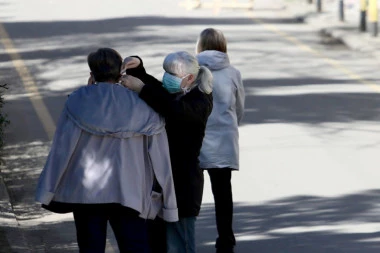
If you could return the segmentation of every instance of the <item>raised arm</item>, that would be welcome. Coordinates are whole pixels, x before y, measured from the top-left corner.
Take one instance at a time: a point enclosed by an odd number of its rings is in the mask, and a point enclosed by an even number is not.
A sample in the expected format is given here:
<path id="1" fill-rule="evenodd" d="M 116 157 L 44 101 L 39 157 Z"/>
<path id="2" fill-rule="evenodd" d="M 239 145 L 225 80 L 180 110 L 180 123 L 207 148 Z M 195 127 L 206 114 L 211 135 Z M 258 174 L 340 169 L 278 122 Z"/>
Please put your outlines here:
<path id="1" fill-rule="evenodd" d="M 178 99 L 177 95 L 169 93 L 162 85 L 162 83 L 152 76 L 146 73 L 142 60 L 136 56 L 136 58 L 140 60 L 140 63 L 137 67 L 126 70 L 127 76 L 123 77 L 122 84 L 126 87 L 139 93 L 139 95 L 148 105 L 165 118 L 172 117 L 189 121 L 196 120 L 203 120 L 205 116 L 211 112 L 212 106 L 212 95 L 203 93 L 196 87 L 193 91 Z"/>
<path id="2" fill-rule="evenodd" d="M 175 118 L 179 120 L 192 121 L 202 121 L 206 115 L 210 114 L 212 107 L 212 95 L 202 93 L 197 87 L 193 92 L 189 93 L 180 99 L 176 99 L 176 96 L 171 94 L 167 91 L 161 86 L 153 85 L 146 83 L 139 94 L 140 98 L 141 98 L 158 113 L 166 118 Z"/>
<path id="3" fill-rule="evenodd" d="M 144 67 L 142 59 L 138 56 L 131 56 L 124 59 L 123 68 L 122 73 L 123 69 L 127 75 L 130 75 L 139 79 L 145 84 L 147 84 L 147 83 L 159 86 L 162 86 L 162 83 L 154 77 L 147 73 Z M 133 62 L 133 63 L 128 66 L 128 62 Z"/>

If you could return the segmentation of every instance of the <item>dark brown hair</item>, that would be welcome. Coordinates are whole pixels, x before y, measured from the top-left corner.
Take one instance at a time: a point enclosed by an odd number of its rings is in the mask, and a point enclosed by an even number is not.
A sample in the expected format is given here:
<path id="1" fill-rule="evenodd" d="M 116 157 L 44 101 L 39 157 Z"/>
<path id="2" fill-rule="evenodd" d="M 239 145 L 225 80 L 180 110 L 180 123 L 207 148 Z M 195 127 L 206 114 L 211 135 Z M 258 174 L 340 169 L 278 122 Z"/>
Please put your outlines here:
<path id="1" fill-rule="evenodd" d="M 109 48 L 100 48 L 95 52 L 93 52 L 88 55 L 87 60 L 90 69 L 94 77 L 96 82 L 100 82 L 111 81 L 117 82 L 121 75 L 120 73 L 122 64 L 122 58 L 118 52 L 113 49 Z"/>
<path id="2" fill-rule="evenodd" d="M 214 50 L 222 52 L 227 53 L 227 42 L 223 34 L 220 30 L 218 30 L 211 28 L 207 28 L 201 32 L 197 43 L 197 53 L 208 50 Z"/>

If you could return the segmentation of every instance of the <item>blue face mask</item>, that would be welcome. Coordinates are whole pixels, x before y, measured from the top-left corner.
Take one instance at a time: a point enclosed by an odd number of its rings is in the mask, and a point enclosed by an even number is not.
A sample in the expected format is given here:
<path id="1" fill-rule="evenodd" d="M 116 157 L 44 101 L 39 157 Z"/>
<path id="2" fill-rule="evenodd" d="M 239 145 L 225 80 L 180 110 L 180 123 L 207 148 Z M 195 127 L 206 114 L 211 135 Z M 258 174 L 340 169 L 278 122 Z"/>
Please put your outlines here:
<path id="1" fill-rule="evenodd" d="M 177 93 L 181 91 L 182 91 L 181 86 L 182 78 L 172 75 L 166 72 L 165 72 L 162 80 L 163 86 L 169 93 Z"/>

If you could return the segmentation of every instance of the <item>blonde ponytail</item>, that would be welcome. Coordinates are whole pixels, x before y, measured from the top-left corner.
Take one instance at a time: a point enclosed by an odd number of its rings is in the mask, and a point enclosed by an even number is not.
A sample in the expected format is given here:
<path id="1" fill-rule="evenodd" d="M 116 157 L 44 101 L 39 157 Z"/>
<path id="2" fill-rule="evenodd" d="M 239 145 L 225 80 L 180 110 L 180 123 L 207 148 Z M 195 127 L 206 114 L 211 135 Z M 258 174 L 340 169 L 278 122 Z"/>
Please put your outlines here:
<path id="1" fill-rule="evenodd" d="M 213 86 L 213 77 L 211 72 L 208 68 L 204 66 L 200 66 L 196 82 L 198 85 L 199 90 L 206 94 L 210 94 L 212 92 Z"/>

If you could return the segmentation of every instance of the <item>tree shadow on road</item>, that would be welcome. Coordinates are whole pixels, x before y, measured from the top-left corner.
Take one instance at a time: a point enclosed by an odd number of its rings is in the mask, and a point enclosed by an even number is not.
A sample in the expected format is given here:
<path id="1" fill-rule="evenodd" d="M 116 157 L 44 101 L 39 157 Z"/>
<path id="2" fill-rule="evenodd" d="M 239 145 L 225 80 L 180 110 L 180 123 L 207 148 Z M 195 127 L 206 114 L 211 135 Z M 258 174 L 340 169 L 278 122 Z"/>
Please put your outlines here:
<path id="1" fill-rule="evenodd" d="M 236 203 L 234 210 L 235 231 L 238 243 L 237 252 L 242 253 L 260 252 L 265 253 L 348 253 L 372 253 L 380 251 L 380 247 L 377 241 L 380 237 L 380 218 L 378 214 L 380 210 L 380 190 L 369 190 L 364 192 L 334 197 L 304 196 L 294 196 L 256 204 L 244 203 Z M 0 168 L 12 200 L 13 210 L 19 224 L 18 229 L 35 251 L 40 250 L 47 252 L 77 252 L 76 244 L 75 229 L 71 216 L 48 218 L 52 215 L 35 203 L 34 198 L 35 187 L 51 142 L 34 142 L 6 147 L 4 158 L 8 166 Z M 212 252 L 216 233 L 214 217 L 214 209 L 212 204 L 204 204 L 197 222 L 197 242 L 199 253 Z M 13 218 L 13 213 L 1 212 L 0 217 L 2 231 L 8 231 L 16 228 L 1 221 Z M 111 240 L 114 245 L 116 241 Z"/>
<path id="2" fill-rule="evenodd" d="M 354 81 L 345 79 L 306 78 L 308 77 L 298 78 L 254 79 L 244 80 L 245 87 L 247 91 L 244 124 L 251 124 L 276 123 L 300 123 L 309 124 L 332 123 L 348 123 L 358 121 L 369 121 L 376 122 L 380 120 L 380 94 L 369 89 L 365 93 L 366 86 L 363 85 L 363 91 L 356 91 L 348 92 L 343 90 L 343 86 L 337 86 L 339 91 L 329 92 L 329 87 L 336 85 L 345 85 L 346 90 L 350 86 L 358 85 Z M 312 85 L 325 86 L 325 90 L 319 89 L 313 91 Z M 271 91 L 261 93 L 257 91 L 266 89 Z"/>
<path id="3" fill-rule="evenodd" d="M 310 71 L 310 54 L 299 54 L 294 61 L 294 50 L 277 48 L 281 44 L 275 34 L 268 31 L 263 32 L 255 30 L 256 23 L 249 18 L 169 18 L 153 16 L 144 17 L 132 17 L 102 20 L 81 21 L 43 22 L 9 22 L 4 24 L 10 35 L 16 42 L 16 47 L 20 49 L 20 55 L 32 73 L 41 94 L 49 105 L 48 109 L 62 108 L 64 97 L 70 92 L 86 82 L 88 74 L 88 68 L 86 62 L 86 55 L 100 46 L 107 46 L 115 48 L 125 56 L 135 54 L 142 56 L 145 61 L 147 70 L 158 78 L 162 75 L 162 60 L 167 53 L 178 50 L 193 51 L 198 33 L 206 26 L 223 26 L 230 39 L 231 51 L 235 53 L 233 63 L 239 69 L 245 68 L 243 74 L 265 70 L 269 68 L 260 62 L 272 60 L 278 64 L 278 72 L 292 73 L 299 76 Z M 317 78 L 311 77 L 263 79 L 244 78 L 244 83 L 247 88 L 253 90 L 247 97 L 247 111 L 244 124 L 277 123 L 277 122 L 296 123 L 347 122 L 358 120 L 366 120 L 377 121 L 378 97 L 376 93 L 333 93 L 286 95 L 257 95 L 254 90 L 258 88 L 293 86 L 301 87 L 312 84 L 346 84 L 354 81 L 346 79 Z M 13 78 L 17 73 L 11 68 L 0 68 L 0 76 L 11 86 L 7 94 L 14 95 L 26 93 L 19 80 Z M 285 19 L 275 19 L 261 20 L 265 23 L 286 24 L 296 22 L 293 18 Z M 303 41 L 312 38 L 312 32 L 303 30 L 295 32 Z M 4 53 L 0 55 L 0 62 L 9 62 L 9 56 Z M 21 98 L 12 103 L 24 105 L 29 103 Z M 249 48 L 256 43 L 266 44 L 264 48 Z M 59 109 L 52 113 L 54 119 L 58 119 Z M 60 107 L 53 99 L 60 96 Z M 247 62 L 251 62 L 252 66 L 247 66 Z M 378 82 L 375 78 L 369 81 Z M 240 29 L 246 29 L 243 34 Z"/>
<path id="4" fill-rule="evenodd" d="M 257 23 L 253 22 L 252 18 L 246 17 L 239 18 L 207 17 L 190 18 L 184 17 L 177 17 L 144 16 L 142 17 L 129 17 L 100 20 L 86 21 L 65 21 L 43 22 L 4 22 L 3 24 L 7 30 L 12 39 L 30 39 L 37 38 L 41 39 L 49 37 L 85 34 L 98 34 L 121 33 L 127 32 L 132 33 L 140 27 L 147 26 L 151 26 L 159 28 L 161 26 L 180 26 L 197 25 L 212 26 L 225 25 L 229 26 L 242 25 L 260 25 Z M 277 24 L 300 24 L 303 22 L 296 18 L 264 18 L 259 20 L 264 23 Z"/>
<path id="5" fill-rule="evenodd" d="M 194 51 L 196 40 L 201 30 L 207 27 L 228 26 L 231 30 L 231 44 L 235 39 L 241 41 L 239 37 L 235 36 L 241 28 L 253 29 L 258 26 L 251 18 L 175 18 L 153 16 L 131 17 L 100 20 L 78 21 L 30 22 L 2 22 L 19 54 L 32 76 L 42 96 L 51 95 L 57 91 L 73 89 L 85 83 L 89 72 L 86 61 L 86 55 L 100 47 L 109 47 L 114 48 L 124 56 L 133 55 L 140 55 L 147 61 L 149 70 L 155 74 L 162 73 L 162 61 L 168 53 L 181 50 Z M 0 61 L 3 65 L 0 69 L 0 83 L 9 83 L 10 89 L 7 93 L 11 95 L 18 95 L 27 93 L 24 88 L 18 75 L 11 63 L 11 58 L 6 51 L 0 49 Z M 269 23 L 293 23 L 295 19 L 274 19 L 264 20 Z M 258 38 L 257 34 L 252 34 L 251 40 L 267 40 L 267 38 Z"/>
<path id="6" fill-rule="evenodd" d="M 380 250 L 378 242 L 380 235 L 379 223 L 380 219 L 379 214 L 380 190 L 370 190 L 353 194 L 335 197 L 297 196 L 274 200 L 260 204 L 236 203 L 234 210 L 234 225 L 237 242 L 237 252 L 242 253 L 260 252 L 267 253 L 374 253 Z M 32 217 L 22 220 L 18 228 L 28 241 L 34 253 L 40 250 L 53 253 L 77 251 L 75 232 L 75 227 L 72 219 L 59 219 L 53 222 L 46 221 L 38 223 Z M 213 204 L 204 204 L 196 224 L 197 247 L 199 253 L 213 252 L 215 238 L 216 234 Z M 113 248 L 117 248 L 115 241 L 111 239 Z"/>
<path id="7" fill-rule="evenodd" d="M 364 192 L 338 197 L 330 198 L 310 196 L 298 196 L 271 201 L 260 205 L 252 205 L 241 203 L 235 203 L 234 214 L 235 231 L 238 243 L 237 252 L 242 253 L 260 252 L 265 253 L 341 253 L 353 252 L 358 253 L 374 253 L 379 251 L 380 247 L 378 243 L 380 235 L 380 229 L 378 225 L 380 219 L 378 215 L 380 199 L 380 190 L 371 190 Z M 200 252 L 212 252 L 216 231 L 213 218 L 214 212 L 212 205 L 204 205 L 197 223 L 197 233 Z"/>

